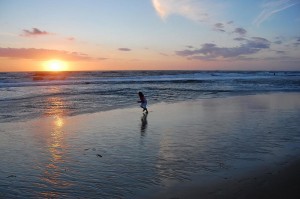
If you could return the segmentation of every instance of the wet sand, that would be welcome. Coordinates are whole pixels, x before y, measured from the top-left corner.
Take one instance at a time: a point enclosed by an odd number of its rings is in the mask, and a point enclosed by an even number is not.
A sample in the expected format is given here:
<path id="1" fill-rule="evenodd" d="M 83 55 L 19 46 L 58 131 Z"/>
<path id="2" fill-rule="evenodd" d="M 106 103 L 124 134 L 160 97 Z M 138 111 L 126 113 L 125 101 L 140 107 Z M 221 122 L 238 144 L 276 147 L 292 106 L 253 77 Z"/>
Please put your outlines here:
<path id="1" fill-rule="evenodd" d="M 269 94 L 225 97 L 225 98 L 208 99 L 170 104 L 162 103 L 149 106 L 149 115 L 144 115 L 141 108 L 128 108 L 70 117 L 65 115 L 58 109 L 53 111 L 54 115 L 23 122 L 2 123 L 0 127 L 0 156 L 2 160 L 0 171 L 0 197 L 7 198 L 120 198 L 164 198 L 168 199 L 207 198 L 299 198 L 300 181 L 300 93 L 275 93 Z"/>
<path id="2" fill-rule="evenodd" d="M 201 198 L 208 199 L 258 199 L 277 199 L 288 198 L 295 199 L 300 197 L 300 158 L 299 149 L 300 145 L 298 141 L 295 148 L 286 148 L 284 154 L 279 150 L 273 153 L 272 157 L 260 159 L 259 163 L 251 164 L 251 160 L 241 164 L 236 161 L 232 165 L 236 169 L 227 169 L 214 173 L 213 171 L 207 176 L 198 176 L 199 178 L 189 182 L 178 183 L 161 191 L 148 198 L 162 199 L 166 198 L 173 199 L 197 199 Z M 300 116 L 299 109 L 300 104 L 297 100 L 300 94 L 280 94 L 248 96 L 232 97 L 226 99 L 216 99 L 211 102 L 206 101 L 204 106 L 215 106 L 221 112 L 234 112 L 242 107 L 246 110 L 246 107 L 251 107 L 250 109 L 255 111 L 264 109 L 285 110 L 281 114 L 288 114 L 289 111 L 298 111 L 298 116 Z M 294 129 L 296 134 L 300 135 L 300 126 Z M 286 126 L 293 125 L 286 121 Z M 269 129 L 271 134 L 274 129 Z M 261 154 L 256 154 L 258 159 Z M 252 126 L 253 130 L 258 126 Z M 299 140 L 299 136 L 295 139 Z"/>
<path id="3" fill-rule="evenodd" d="M 300 197 L 300 161 L 298 156 L 293 159 L 290 159 L 283 162 L 275 167 L 256 168 L 250 173 L 246 173 L 221 180 L 216 180 L 213 182 L 194 184 L 187 186 L 181 187 L 178 185 L 168 190 L 163 191 L 150 198 L 165 199 L 200 199 L 198 198 L 210 199 L 280 199 L 287 198 L 292 199 L 296 199 Z"/>

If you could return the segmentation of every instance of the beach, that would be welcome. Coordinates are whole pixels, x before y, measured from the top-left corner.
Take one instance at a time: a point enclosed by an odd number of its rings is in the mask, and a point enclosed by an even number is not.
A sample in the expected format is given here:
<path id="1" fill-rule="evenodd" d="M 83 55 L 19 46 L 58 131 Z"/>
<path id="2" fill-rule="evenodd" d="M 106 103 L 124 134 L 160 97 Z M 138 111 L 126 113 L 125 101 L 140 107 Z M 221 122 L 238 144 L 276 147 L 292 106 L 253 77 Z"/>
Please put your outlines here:
<path id="1" fill-rule="evenodd" d="M 111 1 L 107 0 L 74 1 L 0 0 L 0 199 L 267 199 L 300 199 L 300 0 L 262 0 L 258 1 L 184 0 Z"/>
<path id="2" fill-rule="evenodd" d="M 67 116 L 57 107 L 50 110 L 54 114 L 23 121 L 1 123 L 0 155 L 2 160 L 1 166 L 0 189 L 0 198 L 144 198 L 299 198 L 299 176 L 300 132 L 299 127 L 300 111 L 299 92 L 278 92 L 261 94 L 232 96 L 218 98 L 193 100 L 173 103 L 159 103 L 149 106 L 149 115 L 143 114 L 141 108 L 132 107 L 71 116 Z"/>
<path id="3" fill-rule="evenodd" d="M 192 185 L 183 189 L 177 186 L 178 189 L 172 189 L 172 191 L 168 193 L 159 193 L 152 198 L 193 198 L 205 198 L 209 199 L 234 198 L 248 199 L 253 198 L 265 199 L 272 198 L 278 199 L 285 198 L 299 198 L 300 191 L 300 162 L 295 156 L 294 159 L 287 160 L 279 164 L 275 168 L 272 166 L 257 170 L 251 173 L 247 173 L 242 176 L 233 176 L 233 179 L 226 179 L 223 181 L 199 185 Z"/>

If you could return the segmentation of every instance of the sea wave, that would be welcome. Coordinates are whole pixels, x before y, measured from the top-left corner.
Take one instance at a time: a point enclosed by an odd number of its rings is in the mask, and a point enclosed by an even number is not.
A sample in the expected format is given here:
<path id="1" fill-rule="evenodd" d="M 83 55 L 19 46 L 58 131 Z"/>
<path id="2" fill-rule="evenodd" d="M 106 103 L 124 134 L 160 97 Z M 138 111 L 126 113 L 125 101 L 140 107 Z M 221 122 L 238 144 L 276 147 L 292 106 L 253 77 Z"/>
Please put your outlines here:
<path id="1" fill-rule="evenodd" d="M 12 121 L 20 119 L 37 117 L 43 115 L 55 114 L 59 113 L 67 115 L 71 115 L 105 110 L 131 106 L 136 106 L 137 97 L 137 92 L 144 91 L 150 105 L 159 102 L 173 102 L 203 98 L 208 98 L 221 97 L 231 95 L 237 95 L 252 94 L 264 92 L 300 92 L 300 72 L 276 72 L 232 71 L 228 72 L 222 71 L 109 71 L 105 72 L 75 72 L 53 73 L 37 72 L 39 73 L 0 73 L 0 122 Z"/>

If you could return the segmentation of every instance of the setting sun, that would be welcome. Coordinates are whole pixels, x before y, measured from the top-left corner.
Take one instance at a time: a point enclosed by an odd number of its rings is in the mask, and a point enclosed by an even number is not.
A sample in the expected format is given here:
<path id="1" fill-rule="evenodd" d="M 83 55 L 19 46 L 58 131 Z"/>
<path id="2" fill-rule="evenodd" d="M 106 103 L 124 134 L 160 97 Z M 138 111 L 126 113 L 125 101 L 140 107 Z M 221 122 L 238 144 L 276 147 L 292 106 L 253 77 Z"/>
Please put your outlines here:
<path id="1" fill-rule="evenodd" d="M 67 63 L 63 61 L 59 60 L 51 60 L 46 62 L 45 63 L 45 70 L 50 71 L 63 71 L 67 70 Z"/>

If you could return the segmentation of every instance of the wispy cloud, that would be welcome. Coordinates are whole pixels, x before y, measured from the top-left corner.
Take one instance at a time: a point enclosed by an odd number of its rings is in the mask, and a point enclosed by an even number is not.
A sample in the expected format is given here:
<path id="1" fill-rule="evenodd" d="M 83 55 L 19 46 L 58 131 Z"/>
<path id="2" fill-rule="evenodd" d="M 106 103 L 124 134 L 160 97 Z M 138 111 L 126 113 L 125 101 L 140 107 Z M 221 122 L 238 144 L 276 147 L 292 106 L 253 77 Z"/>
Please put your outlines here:
<path id="1" fill-rule="evenodd" d="M 200 22 L 208 20 L 210 16 L 209 11 L 209 6 L 211 1 L 205 0 L 200 1 L 190 0 L 152 0 L 153 5 L 155 9 L 161 18 L 166 19 L 168 16 L 173 15 L 180 15 L 189 19 Z"/>
<path id="2" fill-rule="evenodd" d="M 247 41 L 247 39 L 243 37 L 238 37 L 233 39 L 235 41 Z"/>
<path id="3" fill-rule="evenodd" d="M 186 45 L 186 47 L 190 49 L 194 48 L 194 46 L 190 45 Z"/>
<path id="4" fill-rule="evenodd" d="M 240 56 L 254 54 L 264 49 L 269 49 L 270 47 L 271 42 L 264 38 L 258 37 L 253 37 L 250 39 L 244 39 L 245 43 L 241 44 L 240 46 L 234 47 L 219 47 L 215 44 L 211 43 L 207 43 L 203 44 L 201 48 L 192 50 L 188 50 L 176 51 L 176 54 L 180 56 L 186 57 L 190 59 L 212 60 L 220 57 L 225 58 L 239 58 Z"/>
<path id="5" fill-rule="evenodd" d="M 235 27 L 233 20 L 227 21 L 221 21 L 218 19 L 223 12 L 223 10 L 228 8 L 227 3 L 223 1 L 201 0 L 152 0 L 152 3 L 156 11 L 160 17 L 164 20 L 168 17 L 172 15 L 178 15 L 197 22 L 204 22 L 213 28 L 211 29 L 216 32 L 225 33 L 234 33 L 239 34 L 240 37 L 246 36 L 247 32 L 244 28 Z M 224 20 L 224 16 L 220 17 Z"/>
<path id="6" fill-rule="evenodd" d="M 28 37 L 41 36 L 50 35 L 52 34 L 46 31 L 43 31 L 37 28 L 32 28 L 32 30 L 30 30 L 24 29 L 21 35 L 21 36 Z"/>
<path id="7" fill-rule="evenodd" d="M 71 41 L 75 41 L 75 38 L 73 37 L 67 37 L 66 40 Z"/>
<path id="8" fill-rule="evenodd" d="M 117 50 L 122 51 L 131 51 L 131 49 L 127 48 L 120 48 Z"/>
<path id="9" fill-rule="evenodd" d="M 1 48 L 0 46 L 0 57 L 12 58 L 17 59 L 15 58 L 22 59 L 43 60 L 51 59 L 55 58 L 56 59 L 60 59 L 68 61 L 90 61 L 95 59 L 91 57 L 90 57 L 86 54 L 78 52 L 61 51 L 57 50 L 42 49 L 28 48 Z"/>
<path id="10" fill-rule="evenodd" d="M 258 16 L 254 21 L 253 23 L 257 26 L 259 26 L 273 15 L 279 12 L 287 9 L 299 3 L 299 1 L 297 0 L 272 0 L 274 1 L 270 1 L 262 5 L 263 10 L 261 12 Z"/>
<path id="11" fill-rule="evenodd" d="M 225 32 L 224 28 L 224 24 L 222 23 L 216 23 L 214 26 L 214 30 L 221 32 Z"/>

